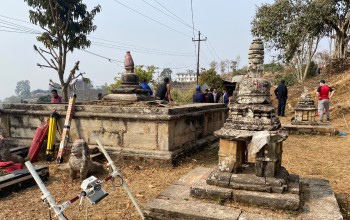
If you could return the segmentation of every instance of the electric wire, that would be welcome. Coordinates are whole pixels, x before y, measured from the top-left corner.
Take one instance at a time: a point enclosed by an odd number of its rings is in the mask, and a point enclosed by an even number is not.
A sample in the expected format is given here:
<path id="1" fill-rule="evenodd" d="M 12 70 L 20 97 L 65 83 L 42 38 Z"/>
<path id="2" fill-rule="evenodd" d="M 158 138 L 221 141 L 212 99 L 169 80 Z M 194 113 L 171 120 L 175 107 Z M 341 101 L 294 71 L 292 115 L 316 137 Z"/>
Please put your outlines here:
<path id="1" fill-rule="evenodd" d="M 221 60 L 217 53 L 216 52 L 209 39 L 207 40 L 208 42 L 208 44 L 212 49 L 214 53 L 218 59 L 219 60 Z"/>
<path id="2" fill-rule="evenodd" d="M 190 55 L 190 53 L 182 52 L 171 51 L 156 49 L 147 47 L 139 46 L 131 44 L 119 42 L 111 40 L 109 40 L 97 37 L 92 37 L 90 36 L 88 37 L 94 39 L 111 43 L 119 44 L 121 45 L 128 46 L 128 48 L 132 48 L 141 49 L 149 50 L 158 52 L 162 52 L 176 54 L 186 54 Z M 119 45 L 114 45 L 117 46 Z"/>
<path id="3" fill-rule="evenodd" d="M 185 21 L 183 20 L 175 14 L 168 9 L 163 5 L 156 0 L 154 0 L 155 2 L 167 11 L 177 18 L 178 21 L 182 21 L 180 22 L 182 23 L 186 26 L 192 29 L 193 27 Z M 196 30 L 198 32 L 200 31 L 196 29 L 193 30 Z"/>
<path id="4" fill-rule="evenodd" d="M 115 2 L 135 12 L 136 13 L 141 15 L 161 25 L 182 35 L 189 37 L 192 37 L 190 36 L 189 35 L 175 29 L 161 22 L 146 15 L 128 6 L 117 0 L 112 0 Z"/>
<path id="5" fill-rule="evenodd" d="M 85 50 L 85 49 L 80 50 L 82 51 L 98 57 L 105 59 L 112 63 L 114 63 L 120 67 L 123 68 L 123 66 L 118 63 L 124 63 L 121 61 L 119 61 L 115 59 L 109 58 L 93 52 Z"/>
<path id="6" fill-rule="evenodd" d="M 215 61 L 216 59 L 216 58 L 213 53 L 211 49 L 210 48 L 206 42 L 206 45 L 208 49 L 208 50 L 214 59 Z"/>
<path id="7" fill-rule="evenodd" d="M 180 54 L 169 52 L 163 51 L 165 52 L 159 51 L 154 51 L 142 49 L 128 47 L 117 45 L 100 42 L 95 41 L 91 41 L 91 44 L 97 46 L 113 49 L 124 50 L 128 50 L 133 49 L 133 52 L 139 53 L 152 54 L 161 55 L 174 56 L 178 56 L 191 57 L 194 55 L 188 54 Z"/>

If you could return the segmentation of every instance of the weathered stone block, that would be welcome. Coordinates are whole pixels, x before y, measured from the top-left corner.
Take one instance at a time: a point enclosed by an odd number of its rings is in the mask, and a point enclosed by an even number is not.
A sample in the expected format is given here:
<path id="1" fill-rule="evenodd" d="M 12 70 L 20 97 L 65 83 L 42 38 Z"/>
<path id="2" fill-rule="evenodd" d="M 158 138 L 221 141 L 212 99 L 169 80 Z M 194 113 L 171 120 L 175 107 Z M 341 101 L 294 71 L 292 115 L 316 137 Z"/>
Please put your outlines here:
<path id="1" fill-rule="evenodd" d="M 232 173 L 228 172 L 221 172 L 218 170 L 214 170 L 209 176 L 206 181 L 206 183 L 210 185 L 214 185 L 222 187 L 229 187 L 230 180 L 232 175 Z"/>
<path id="2" fill-rule="evenodd" d="M 231 172 L 236 173 L 242 171 L 242 164 L 244 161 L 244 154 L 246 147 L 246 143 L 241 141 L 232 141 L 220 138 L 220 147 L 218 155 L 219 155 L 219 167 L 220 171 L 227 172 Z"/>
<path id="3" fill-rule="evenodd" d="M 245 203 L 253 205 L 264 206 L 280 209 L 289 210 L 296 210 L 299 208 L 300 200 L 299 195 L 293 194 L 268 193 L 264 192 L 249 191 L 241 190 L 234 190 L 233 193 L 233 197 L 234 201 L 239 202 Z"/>
<path id="4" fill-rule="evenodd" d="M 136 121 L 128 121 L 127 124 L 127 133 L 140 134 L 152 134 L 156 133 L 157 129 L 157 123 L 155 122 Z"/>
<path id="5" fill-rule="evenodd" d="M 141 134 L 125 133 L 123 138 L 124 140 L 124 147 L 130 148 L 143 149 L 157 149 L 157 134 Z"/>
<path id="6" fill-rule="evenodd" d="M 202 179 L 196 183 L 191 187 L 190 193 L 192 197 L 206 199 L 210 199 L 219 201 L 220 200 L 224 200 L 231 199 L 232 197 L 232 189 L 229 189 L 211 185 L 208 185 L 205 180 Z"/>

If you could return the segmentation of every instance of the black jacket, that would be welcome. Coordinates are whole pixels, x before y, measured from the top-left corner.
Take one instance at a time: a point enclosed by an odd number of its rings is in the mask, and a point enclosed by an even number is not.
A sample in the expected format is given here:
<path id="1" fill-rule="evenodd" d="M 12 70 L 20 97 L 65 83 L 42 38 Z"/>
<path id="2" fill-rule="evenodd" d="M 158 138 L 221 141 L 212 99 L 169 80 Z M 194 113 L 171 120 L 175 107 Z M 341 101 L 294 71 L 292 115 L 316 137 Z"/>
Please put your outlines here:
<path id="1" fill-rule="evenodd" d="M 288 97 L 288 90 L 286 85 L 282 83 L 274 90 L 275 96 L 276 94 L 277 99 L 281 100 L 282 99 L 287 99 Z"/>

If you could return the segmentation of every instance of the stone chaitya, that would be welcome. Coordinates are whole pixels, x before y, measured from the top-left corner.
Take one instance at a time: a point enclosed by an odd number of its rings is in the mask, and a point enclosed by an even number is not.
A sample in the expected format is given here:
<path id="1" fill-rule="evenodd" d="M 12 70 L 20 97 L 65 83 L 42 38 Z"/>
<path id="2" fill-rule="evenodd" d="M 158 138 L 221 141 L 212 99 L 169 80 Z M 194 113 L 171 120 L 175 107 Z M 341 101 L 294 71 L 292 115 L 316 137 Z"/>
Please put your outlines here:
<path id="1" fill-rule="evenodd" d="M 282 159 L 282 144 L 288 135 L 281 128 L 281 124 L 270 101 L 270 90 L 271 84 L 266 80 L 261 77 L 264 53 L 263 42 L 258 38 L 253 40 L 249 50 L 249 57 L 248 76 L 240 84 L 238 93 L 238 97 L 235 103 L 231 104 L 228 118 L 222 128 L 214 133 L 216 137 L 220 137 L 219 162 L 218 168 L 214 169 L 205 182 L 209 185 L 217 187 L 218 191 L 214 192 L 220 195 L 220 188 L 234 189 L 231 194 L 221 195 L 221 198 L 229 199 L 239 202 L 243 202 L 260 205 L 264 205 L 282 209 L 296 210 L 299 206 L 299 177 L 295 175 L 289 175 L 288 171 L 281 165 Z M 190 189 L 192 197 L 205 198 L 205 191 L 213 193 L 213 191 L 203 188 L 194 186 Z M 248 154 L 255 157 L 252 161 L 248 161 Z M 273 197 L 277 197 L 279 202 L 273 201 Z"/>
<path id="2" fill-rule="evenodd" d="M 306 88 L 305 88 L 303 93 L 302 93 L 299 101 L 295 109 L 295 114 L 294 118 L 291 123 L 291 124 L 296 125 L 318 125 L 318 123 L 315 119 L 317 109 L 315 107 L 314 101 L 311 96 L 311 95 Z"/>
<path id="3" fill-rule="evenodd" d="M 128 52 L 127 50 L 125 57 L 124 64 L 126 72 L 122 74 L 121 78 L 122 84 L 118 88 L 112 89 L 112 94 L 107 95 L 103 97 L 103 100 L 118 101 L 150 101 L 154 100 L 154 97 L 150 96 L 148 91 L 147 89 L 143 89 L 139 84 L 139 79 L 138 75 L 134 73 L 134 62 L 132 57 L 129 50 Z"/>

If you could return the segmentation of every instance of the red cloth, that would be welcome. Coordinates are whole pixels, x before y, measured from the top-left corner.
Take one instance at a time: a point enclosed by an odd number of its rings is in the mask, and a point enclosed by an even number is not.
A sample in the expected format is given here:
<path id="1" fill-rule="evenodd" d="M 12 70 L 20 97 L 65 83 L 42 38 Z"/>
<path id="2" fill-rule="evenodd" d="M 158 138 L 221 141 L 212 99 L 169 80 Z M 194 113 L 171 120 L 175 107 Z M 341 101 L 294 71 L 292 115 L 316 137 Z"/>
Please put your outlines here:
<path id="1" fill-rule="evenodd" d="M 23 164 L 19 163 L 15 163 L 12 161 L 9 161 L 5 162 L 0 162 L 0 169 L 6 171 L 4 172 L 10 173 L 16 170 L 23 169 Z"/>

